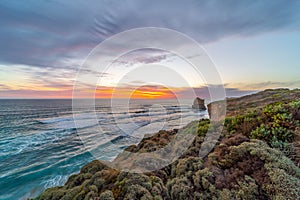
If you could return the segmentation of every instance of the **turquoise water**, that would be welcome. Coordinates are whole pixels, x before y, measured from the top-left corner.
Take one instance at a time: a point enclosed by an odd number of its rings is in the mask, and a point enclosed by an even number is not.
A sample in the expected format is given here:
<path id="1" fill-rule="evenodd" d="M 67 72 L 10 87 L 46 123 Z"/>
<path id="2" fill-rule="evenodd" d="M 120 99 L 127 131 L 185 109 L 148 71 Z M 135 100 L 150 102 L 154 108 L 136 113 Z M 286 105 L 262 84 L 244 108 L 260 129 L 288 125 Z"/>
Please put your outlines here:
<path id="1" fill-rule="evenodd" d="M 126 147 L 131 144 L 138 143 L 144 133 L 153 133 L 160 129 L 167 129 L 178 128 L 180 118 L 184 123 L 207 116 L 207 113 L 199 113 L 192 110 L 190 105 L 192 101 L 187 101 L 186 104 L 178 105 L 177 101 L 162 101 L 156 102 L 137 100 L 131 103 L 128 112 L 123 111 L 120 103 L 120 109 L 111 110 L 109 100 L 97 100 L 95 105 L 97 120 L 96 125 L 90 112 L 86 112 L 76 113 L 76 119 L 80 121 L 76 127 L 73 119 L 72 106 L 72 100 L 0 100 L 0 199 L 10 200 L 23 199 L 36 196 L 46 188 L 64 184 L 68 177 L 74 173 L 78 173 L 81 167 L 88 162 L 94 159 L 111 160 Z M 96 149 L 98 151 L 96 159 L 94 154 L 90 154 Z M 99 135 L 99 124 L 101 127 L 102 133 Z"/>

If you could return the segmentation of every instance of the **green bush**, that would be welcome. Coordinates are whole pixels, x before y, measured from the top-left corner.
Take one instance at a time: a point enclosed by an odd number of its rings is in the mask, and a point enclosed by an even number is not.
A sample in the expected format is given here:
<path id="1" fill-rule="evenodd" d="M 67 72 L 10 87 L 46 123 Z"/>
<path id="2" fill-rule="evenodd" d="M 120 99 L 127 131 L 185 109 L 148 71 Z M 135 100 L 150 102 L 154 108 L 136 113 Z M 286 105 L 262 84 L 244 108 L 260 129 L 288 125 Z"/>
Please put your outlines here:
<path id="1" fill-rule="evenodd" d="M 246 113 L 242 115 L 240 115 L 228 117 L 225 120 L 225 124 L 224 124 L 228 133 L 229 133 L 229 136 L 237 132 L 239 132 L 248 135 L 249 133 L 253 128 L 253 127 L 257 127 L 262 121 L 258 111 L 256 110 L 251 110 Z"/>
<path id="2" fill-rule="evenodd" d="M 107 191 L 102 192 L 99 198 L 95 198 L 93 199 L 106 200 L 112 200 L 116 199 L 113 197 L 113 193 L 109 190 L 105 190 Z"/>
<path id="3" fill-rule="evenodd" d="M 290 106 L 295 109 L 300 109 L 300 101 L 294 101 L 290 103 L 289 102 L 289 106 Z"/>
<path id="4" fill-rule="evenodd" d="M 206 136 L 206 132 L 207 133 L 210 126 L 210 120 L 208 119 L 203 119 L 199 121 L 197 132 L 197 136 L 204 137 Z"/>
<path id="5" fill-rule="evenodd" d="M 288 107 L 282 103 L 275 103 L 266 106 L 262 110 L 262 117 L 263 123 L 251 131 L 250 136 L 253 139 L 258 139 L 263 140 L 273 147 L 279 148 L 283 148 L 287 143 L 292 141 L 294 133 L 295 128 L 298 122 L 294 120 L 291 113 L 289 113 Z"/>
<path id="6" fill-rule="evenodd" d="M 245 114 L 231 117 L 227 117 L 225 120 L 225 126 L 230 137 L 230 135 L 236 132 L 242 133 L 248 136 L 253 139 L 258 139 L 266 141 L 270 146 L 282 149 L 287 145 L 287 143 L 292 141 L 295 129 L 299 124 L 296 117 L 300 115 L 299 107 L 300 109 L 300 101 L 293 101 L 295 102 L 288 103 L 278 102 L 270 104 L 260 109 L 253 110 Z"/>
<path id="7" fill-rule="evenodd" d="M 178 200 L 193 199 L 193 194 L 192 185 L 190 181 L 185 177 L 181 177 L 183 178 L 174 178 L 168 181 L 166 185 L 170 196 L 172 200 Z"/>

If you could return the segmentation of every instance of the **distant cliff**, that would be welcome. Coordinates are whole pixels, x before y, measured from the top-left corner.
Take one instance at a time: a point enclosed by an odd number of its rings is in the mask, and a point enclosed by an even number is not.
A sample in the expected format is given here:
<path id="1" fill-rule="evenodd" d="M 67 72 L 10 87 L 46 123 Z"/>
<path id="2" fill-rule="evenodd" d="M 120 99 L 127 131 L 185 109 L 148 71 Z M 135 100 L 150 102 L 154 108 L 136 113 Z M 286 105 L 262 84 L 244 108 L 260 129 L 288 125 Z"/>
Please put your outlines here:
<path id="1" fill-rule="evenodd" d="M 132 200 L 137 199 L 160 199 L 175 200 L 204 199 L 289 199 L 293 200 L 300 199 L 300 131 L 299 125 L 300 117 L 300 90 L 277 89 L 265 91 L 239 98 L 232 98 L 227 100 L 227 115 L 225 119 L 225 125 L 221 135 L 212 151 L 202 159 L 198 156 L 201 145 L 204 141 L 208 128 L 211 124 L 210 120 L 203 119 L 198 122 L 192 122 L 184 128 L 184 131 L 196 131 L 196 137 L 186 152 L 175 162 L 159 170 L 142 174 L 123 172 L 107 167 L 104 163 L 96 160 L 84 166 L 78 174 L 72 175 L 64 186 L 48 189 L 35 199 L 47 199 L 80 199 L 84 200 L 97 199 L 105 200 L 122 199 Z M 160 131 L 149 138 L 145 138 L 137 145 L 129 146 L 126 150 L 132 152 L 149 152 L 154 151 L 168 144 L 179 130 L 172 131 Z M 220 108 L 217 101 L 208 105 L 210 114 Z"/>

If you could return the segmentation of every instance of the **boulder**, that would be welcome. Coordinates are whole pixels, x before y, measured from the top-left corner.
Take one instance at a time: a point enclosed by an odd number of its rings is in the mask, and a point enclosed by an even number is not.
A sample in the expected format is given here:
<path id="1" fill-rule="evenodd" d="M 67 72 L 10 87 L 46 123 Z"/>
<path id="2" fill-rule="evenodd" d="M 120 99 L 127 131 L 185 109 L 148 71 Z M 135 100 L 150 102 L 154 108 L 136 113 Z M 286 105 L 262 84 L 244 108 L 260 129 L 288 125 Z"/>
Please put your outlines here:
<path id="1" fill-rule="evenodd" d="M 194 109 L 202 110 L 206 110 L 206 107 L 204 103 L 204 99 L 202 99 L 198 97 L 194 100 L 192 107 Z"/>

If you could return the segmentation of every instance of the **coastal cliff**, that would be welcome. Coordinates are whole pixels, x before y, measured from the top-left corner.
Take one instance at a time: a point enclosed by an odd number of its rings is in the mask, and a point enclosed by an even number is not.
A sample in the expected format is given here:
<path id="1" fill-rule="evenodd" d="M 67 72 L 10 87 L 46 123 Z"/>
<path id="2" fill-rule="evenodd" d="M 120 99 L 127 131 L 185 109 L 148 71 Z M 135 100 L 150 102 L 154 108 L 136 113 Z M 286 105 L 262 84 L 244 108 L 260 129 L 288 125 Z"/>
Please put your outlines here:
<path id="1" fill-rule="evenodd" d="M 209 199 L 300 199 L 300 130 L 299 126 L 300 116 L 300 90 L 276 89 L 278 90 L 268 90 L 239 98 L 233 98 L 227 99 L 227 111 L 223 130 L 214 147 L 208 155 L 202 158 L 199 157 L 199 152 L 211 123 L 208 119 L 192 122 L 182 129 L 185 131 L 195 131 L 195 138 L 191 145 L 179 159 L 161 169 L 145 173 L 136 173 L 122 172 L 111 168 L 101 161 L 96 160 L 84 165 L 79 174 L 71 175 L 65 185 L 47 189 L 35 200 L 66 200 L 70 199 L 83 200 L 104 200 L 165 199 L 170 200 Z M 165 146 L 175 137 L 179 130 L 166 131 L 162 130 L 150 137 L 145 138 L 137 145 L 130 145 L 125 151 L 132 152 L 149 152 L 154 151 Z M 218 106 L 218 102 L 207 105 L 210 115 L 218 109 L 223 109 Z"/>

